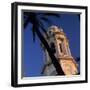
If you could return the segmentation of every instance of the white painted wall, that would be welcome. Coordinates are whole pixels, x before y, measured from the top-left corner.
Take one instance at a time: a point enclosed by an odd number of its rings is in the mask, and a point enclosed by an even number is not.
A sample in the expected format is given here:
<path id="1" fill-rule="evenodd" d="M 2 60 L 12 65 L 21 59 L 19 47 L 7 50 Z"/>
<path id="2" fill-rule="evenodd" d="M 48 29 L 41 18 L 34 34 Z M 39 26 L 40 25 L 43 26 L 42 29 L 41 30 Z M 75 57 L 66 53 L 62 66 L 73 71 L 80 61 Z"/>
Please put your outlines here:
<path id="1" fill-rule="evenodd" d="M 11 73 L 11 2 L 14 2 L 15 0 L 1 0 L 0 5 L 0 90 L 13 90 L 16 88 L 11 87 L 10 85 L 11 75 L 10 77 Z M 67 90 L 65 89 L 72 90 L 89 90 L 90 86 L 89 84 L 90 84 L 90 77 L 89 79 L 89 83 L 84 84 L 77 84 L 63 85 L 47 86 L 30 87 L 18 88 L 16 89 L 24 90 L 24 89 L 31 90 L 29 89 L 34 90 L 38 89 L 41 90 L 48 90 L 46 89 L 51 90 L 49 89 L 56 90 Z M 87 5 L 89 8 L 90 10 L 90 0 L 16 0 L 17 1 L 26 1 L 24 2 L 28 1 L 29 3 L 29 1 L 40 3 L 40 2 L 51 3 L 55 4 L 55 3 L 74 5 Z M 87 16 L 90 16 L 90 11 L 89 9 L 89 15 Z M 88 46 L 90 46 L 90 41 L 88 42 L 89 44 Z M 90 70 L 89 71 L 89 77 L 90 75 Z M 90 20 L 90 17 L 87 18 Z M 90 61 L 87 62 L 90 64 L 90 62 Z M 90 31 L 88 32 L 90 35 Z M 90 22 L 90 21 L 88 22 L 89 24 Z M 89 39 L 90 37 L 90 36 L 89 34 Z M 89 49 L 90 51 L 90 48 L 88 48 Z M 89 66 L 90 69 L 90 65 Z M 90 60 L 90 57 L 89 58 Z"/>

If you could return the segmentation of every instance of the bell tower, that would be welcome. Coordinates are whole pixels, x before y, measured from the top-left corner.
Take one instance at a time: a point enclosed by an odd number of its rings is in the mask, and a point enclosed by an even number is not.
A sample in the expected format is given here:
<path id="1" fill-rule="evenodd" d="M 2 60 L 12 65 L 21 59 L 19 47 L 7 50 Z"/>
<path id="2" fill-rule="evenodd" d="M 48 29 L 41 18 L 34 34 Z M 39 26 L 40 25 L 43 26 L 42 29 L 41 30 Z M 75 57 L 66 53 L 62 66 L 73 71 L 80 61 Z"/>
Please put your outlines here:
<path id="1" fill-rule="evenodd" d="M 69 46 L 69 41 L 66 36 L 65 33 L 64 33 L 62 28 L 58 28 L 57 26 L 51 26 L 48 30 L 47 34 L 48 34 L 49 37 L 47 38 L 46 39 L 49 44 L 49 46 L 50 46 L 52 51 L 56 57 L 58 61 L 61 66 L 62 69 L 66 76 L 67 75 L 73 75 L 78 74 L 77 65 L 72 55 L 71 54 Z M 44 75 L 51 75 L 49 76 L 53 75 L 56 75 L 57 73 L 54 66 L 53 65 L 50 58 L 48 53 L 46 49 L 44 50 L 45 54 L 45 65 L 42 72 Z"/>

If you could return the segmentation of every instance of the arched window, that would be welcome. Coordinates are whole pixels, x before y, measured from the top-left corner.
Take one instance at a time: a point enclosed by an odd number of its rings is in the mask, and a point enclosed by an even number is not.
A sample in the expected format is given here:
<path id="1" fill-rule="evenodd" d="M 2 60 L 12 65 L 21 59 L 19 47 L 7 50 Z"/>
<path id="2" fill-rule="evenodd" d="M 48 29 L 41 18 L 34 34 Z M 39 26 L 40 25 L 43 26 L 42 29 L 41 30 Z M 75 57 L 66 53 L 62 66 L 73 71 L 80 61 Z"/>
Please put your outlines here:
<path id="1" fill-rule="evenodd" d="M 59 45 L 60 49 L 60 51 L 62 54 L 63 50 L 61 42 Z"/>
<path id="2" fill-rule="evenodd" d="M 52 41 L 50 44 L 52 52 L 55 53 L 56 52 L 55 45 Z"/>

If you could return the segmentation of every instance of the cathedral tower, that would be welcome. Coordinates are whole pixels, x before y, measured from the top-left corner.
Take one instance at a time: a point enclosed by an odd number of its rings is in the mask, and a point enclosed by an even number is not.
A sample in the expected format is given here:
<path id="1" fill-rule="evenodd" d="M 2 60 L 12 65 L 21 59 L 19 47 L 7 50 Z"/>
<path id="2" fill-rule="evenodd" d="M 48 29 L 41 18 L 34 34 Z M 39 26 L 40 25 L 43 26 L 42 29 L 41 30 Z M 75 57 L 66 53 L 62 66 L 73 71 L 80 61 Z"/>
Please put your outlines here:
<path id="1" fill-rule="evenodd" d="M 78 74 L 77 65 L 72 55 L 71 54 L 69 46 L 69 41 L 66 36 L 64 32 L 63 33 L 63 29 L 59 28 L 56 26 L 51 26 L 48 30 L 48 31 L 47 33 L 49 37 L 47 38 L 46 39 L 53 52 L 56 57 L 58 61 L 61 66 L 62 69 L 66 76 L 67 75 L 73 75 Z M 54 66 L 53 65 L 50 58 L 48 53 L 46 49 L 44 50 L 45 52 L 45 65 L 42 72 L 44 75 L 51 75 L 49 76 L 53 75 L 56 75 L 57 73 Z"/>

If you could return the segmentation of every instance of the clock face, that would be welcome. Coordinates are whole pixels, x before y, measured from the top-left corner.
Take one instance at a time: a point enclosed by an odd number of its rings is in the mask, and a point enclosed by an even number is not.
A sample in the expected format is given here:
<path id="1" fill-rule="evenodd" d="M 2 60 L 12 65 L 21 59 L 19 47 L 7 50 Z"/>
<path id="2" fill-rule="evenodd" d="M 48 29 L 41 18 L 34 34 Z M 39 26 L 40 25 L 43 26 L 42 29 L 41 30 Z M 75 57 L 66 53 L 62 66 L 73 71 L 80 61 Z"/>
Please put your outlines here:
<path id="1" fill-rule="evenodd" d="M 77 67 L 73 61 L 71 60 L 61 60 L 60 64 L 61 62 L 61 66 L 66 76 L 67 75 L 74 75 L 78 73 Z"/>

